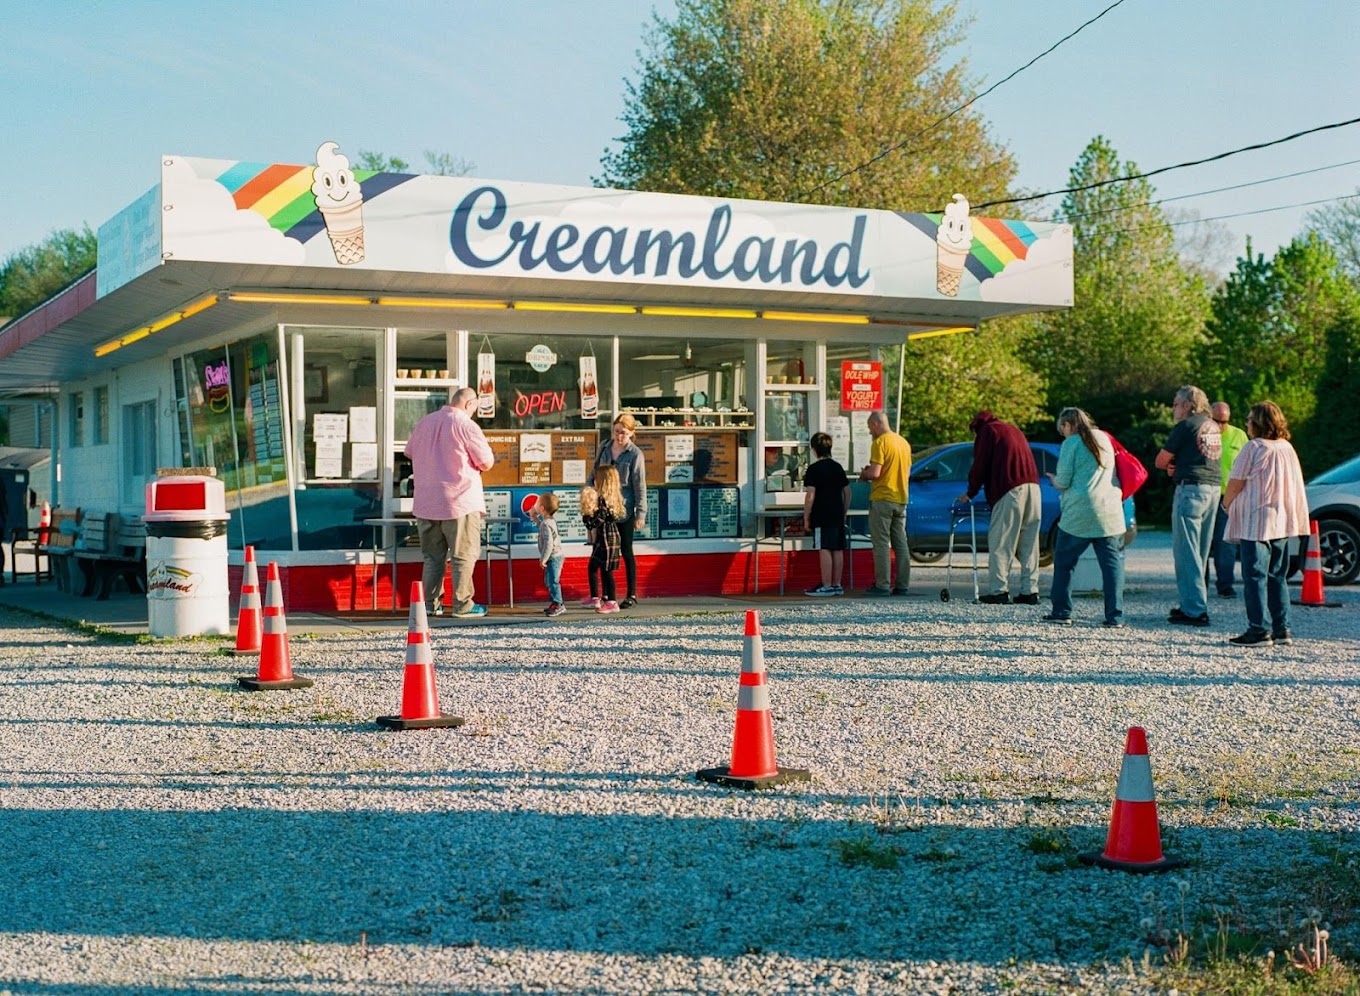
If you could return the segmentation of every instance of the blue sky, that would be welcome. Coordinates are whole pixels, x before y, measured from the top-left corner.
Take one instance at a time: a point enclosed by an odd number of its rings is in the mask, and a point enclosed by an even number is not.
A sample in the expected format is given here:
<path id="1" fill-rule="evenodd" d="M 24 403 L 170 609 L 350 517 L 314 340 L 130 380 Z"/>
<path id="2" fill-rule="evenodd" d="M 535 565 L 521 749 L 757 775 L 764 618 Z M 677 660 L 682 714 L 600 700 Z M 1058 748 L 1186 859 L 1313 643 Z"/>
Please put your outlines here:
<path id="1" fill-rule="evenodd" d="M 623 80 L 634 75 L 650 10 L 674 14 L 669 0 L 457 0 L 371 3 L 245 0 L 229 6 L 182 0 L 102 2 L 7 0 L 0 6 L 0 61 L 4 83 L 0 121 L 8 152 L 0 161 L 0 259 L 56 229 L 103 222 L 154 184 L 160 154 L 307 163 L 321 141 L 336 140 L 347 153 L 372 148 L 419 163 L 426 148 L 474 161 L 478 177 L 582 185 L 599 173 L 601 153 L 622 131 Z M 1143 170 L 1169 165 L 1360 115 L 1359 4 L 1332 0 L 1128 0 L 975 106 L 1020 162 L 1020 183 L 1035 191 L 1064 187 L 1070 167 L 1092 135 L 1103 134 Z M 1360 163 L 1214 195 L 1202 192 L 1360 159 L 1360 124 L 1154 179 L 1160 196 L 1197 195 L 1167 205 L 1211 217 L 1354 194 L 1360 186 Z M 1011 72 L 1101 10 L 1113 0 L 960 0 L 973 22 L 957 52 L 980 89 Z M 1248 236 L 1266 253 L 1298 233 L 1305 207 L 1224 220 L 1231 236 L 1218 265 L 1226 269 Z M 1048 206 L 1020 206 L 998 215 L 1047 218 Z"/>

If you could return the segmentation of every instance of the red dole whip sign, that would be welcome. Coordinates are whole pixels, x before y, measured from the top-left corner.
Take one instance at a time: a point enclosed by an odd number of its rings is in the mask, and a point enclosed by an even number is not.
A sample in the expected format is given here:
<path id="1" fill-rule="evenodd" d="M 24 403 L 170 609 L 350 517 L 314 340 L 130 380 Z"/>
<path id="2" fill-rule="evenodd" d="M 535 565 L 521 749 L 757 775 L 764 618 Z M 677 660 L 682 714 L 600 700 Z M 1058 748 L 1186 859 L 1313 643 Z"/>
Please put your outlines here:
<path id="1" fill-rule="evenodd" d="M 882 386 L 883 382 L 882 365 L 880 361 L 841 361 L 841 412 L 866 411 L 874 411 L 882 408 Z"/>

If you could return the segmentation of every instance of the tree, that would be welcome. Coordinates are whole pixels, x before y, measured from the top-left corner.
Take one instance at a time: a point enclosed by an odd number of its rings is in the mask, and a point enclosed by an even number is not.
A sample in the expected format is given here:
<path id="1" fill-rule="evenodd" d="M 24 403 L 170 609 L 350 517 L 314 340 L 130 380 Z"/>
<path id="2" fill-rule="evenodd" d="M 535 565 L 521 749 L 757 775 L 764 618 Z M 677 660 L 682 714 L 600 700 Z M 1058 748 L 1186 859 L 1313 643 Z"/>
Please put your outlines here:
<path id="1" fill-rule="evenodd" d="M 1202 339 L 1208 299 L 1204 276 L 1182 266 L 1173 232 L 1164 214 L 1154 203 L 1154 189 L 1146 180 L 1131 180 L 1068 193 L 1058 215 L 1073 226 L 1075 308 L 1045 315 L 1046 335 L 1037 339 L 1033 360 L 1047 378 L 1049 409 L 1077 404 L 1116 432 L 1132 423 L 1149 401 L 1163 401 L 1191 376 L 1191 352 Z M 1099 135 L 1089 143 L 1070 173 L 1069 186 L 1074 189 L 1139 172 L 1134 162 L 1120 162 L 1112 145 Z"/>
<path id="2" fill-rule="evenodd" d="M 1356 380 L 1358 331 L 1360 327 L 1360 291 L 1349 278 L 1331 245 L 1313 231 L 1280 248 L 1270 261 L 1249 252 L 1212 300 L 1206 338 L 1196 364 L 1204 372 L 1203 387 L 1242 411 L 1255 402 L 1269 399 L 1279 404 L 1297 431 L 1296 446 L 1307 470 L 1316 473 L 1333 461 L 1339 440 L 1355 438 L 1347 433 L 1351 419 L 1337 419 L 1334 405 L 1323 405 L 1324 400 L 1351 397 Z"/>
<path id="3" fill-rule="evenodd" d="M 0 316 L 15 318 L 37 306 L 94 268 L 97 255 L 97 236 L 86 224 L 81 231 L 70 229 L 58 230 L 42 242 L 13 253 L 0 267 Z"/>
<path id="4" fill-rule="evenodd" d="M 637 83 L 627 83 L 626 128 L 618 149 L 604 154 L 600 184 L 641 190 L 917 211 L 936 209 L 960 191 L 975 201 L 1004 197 L 1016 170 L 1008 153 L 991 139 L 981 118 L 970 111 L 952 113 L 967 100 L 969 84 L 963 65 L 946 65 L 945 53 L 960 37 L 955 4 L 916 0 L 679 0 L 675 21 L 654 20 Z M 997 333 L 1007 326 L 999 320 L 983 335 L 958 335 L 906 344 L 903 428 L 917 447 L 965 438 L 971 413 L 981 406 L 1027 422 L 1039 408 L 1042 384 L 1016 354 L 1023 337 Z M 898 348 L 884 350 L 885 388 L 896 410 Z"/>
<path id="5" fill-rule="evenodd" d="M 675 21 L 654 18 L 637 82 L 626 83 L 625 133 L 617 151 L 606 151 L 598 184 L 644 190 L 920 211 L 937 209 L 959 190 L 976 202 L 1004 196 L 1016 170 L 1010 155 L 990 138 L 983 120 L 970 110 L 953 113 L 967 100 L 969 84 L 963 65 L 946 65 L 945 54 L 960 38 L 956 4 L 923 0 L 678 0 Z"/>
<path id="6" fill-rule="evenodd" d="M 423 154 L 426 165 L 426 175 L 466 176 L 476 169 L 476 164 L 446 152 L 438 152 L 427 149 Z M 369 150 L 360 150 L 355 161 L 356 168 L 380 172 L 403 173 L 408 172 L 411 167 L 409 162 L 401 158 Z"/>
<path id="7" fill-rule="evenodd" d="M 1331 244 L 1343 269 L 1355 283 L 1360 284 L 1360 189 L 1356 194 L 1340 199 L 1333 203 L 1308 213 L 1304 219 L 1308 230 L 1314 232 Z"/>

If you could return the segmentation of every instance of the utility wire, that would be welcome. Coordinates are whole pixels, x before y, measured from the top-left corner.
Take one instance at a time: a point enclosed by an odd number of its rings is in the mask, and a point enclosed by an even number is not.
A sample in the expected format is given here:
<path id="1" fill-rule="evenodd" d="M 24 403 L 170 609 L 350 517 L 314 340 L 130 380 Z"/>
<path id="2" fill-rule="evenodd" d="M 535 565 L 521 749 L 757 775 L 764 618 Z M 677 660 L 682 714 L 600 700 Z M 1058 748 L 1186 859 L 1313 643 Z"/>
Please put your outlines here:
<path id="1" fill-rule="evenodd" d="M 1181 200 L 1241 189 L 1357 164 L 1360 159 L 1288 173 L 1228 186 L 1163 198 L 1149 202 L 1147 206 L 1156 206 Z M 1064 217 L 1063 220 L 1068 222 L 1080 219 L 1097 217 L 1139 209 L 1142 205 L 1122 207 L 1112 207 L 1094 211 L 1083 212 Z"/>
<path id="2" fill-rule="evenodd" d="M 942 124 L 1029 68 L 1063 44 L 1122 4 L 1126 0 L 1116 0 L 1109 6 L 1018 68 L 949 112 L 895 145 L 890 146 L 868 160 L 793 197 L 794 201 L 800 201 L 821 190 L 867 168 L 891 154 L 902 150 L 911 142 Z"/>
<path id="3" fill-rule="evenodd" d="M 1332 203 L 1360 197 L 1359 193 L 1271 207 L 1202 218 L 1192 218 L 1174 222 L 1152 223 L 1118 230 L 1110 234 L 1131 234 L 1150 229 L 1162 227 L 1170 228 L 1275 212 Z"/>
<path id="4" fill-rule="evenodd" d="M 1360 124 L 1360 117 L 1303 130 L 1277 139 L 1241 147 L 1200 159 L 1163 167 L 1140 173 L 1098 181 L 1079 186 L 1019 197 L 990 201 L 972 206 L 979 210 L 996 206 L 1026 202 L 1063 194 L 1087 191 L 1112 184 L 1147 178 L 1176 170 L 1210 163 L 1246 152 L 1259 150 L 1286 143 L 1315 133 Z"/>

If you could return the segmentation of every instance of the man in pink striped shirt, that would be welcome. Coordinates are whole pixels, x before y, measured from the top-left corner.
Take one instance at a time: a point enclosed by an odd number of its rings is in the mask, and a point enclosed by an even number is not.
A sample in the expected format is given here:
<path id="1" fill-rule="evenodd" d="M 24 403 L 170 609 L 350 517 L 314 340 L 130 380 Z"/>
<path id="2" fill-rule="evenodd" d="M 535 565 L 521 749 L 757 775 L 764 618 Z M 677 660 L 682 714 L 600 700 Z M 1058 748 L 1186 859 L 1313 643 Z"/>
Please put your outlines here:
<path id="1" fill-rule="evenodd" d="M 477 405 L 477 392 L 467 387 L 450 391 L 449 404 L 421 419 L 410 435 L 403 452 L 412 461 L 415 484 L 412 511 L 416 518 L 423 560 L 423 581 L 427 613 L 441 615 L 445 561 L 451 561 L 454 616 L 465 618 L 486 616 L 487 608 L 474 602 L 473 573 L 481 552 L 481 537 L 486 508 L 480 473 L 493 467 L 494 456 L 479 425 L 471 417 Z"/>

